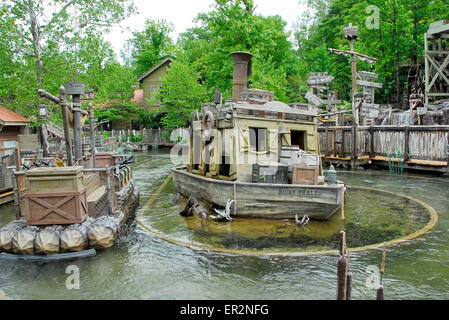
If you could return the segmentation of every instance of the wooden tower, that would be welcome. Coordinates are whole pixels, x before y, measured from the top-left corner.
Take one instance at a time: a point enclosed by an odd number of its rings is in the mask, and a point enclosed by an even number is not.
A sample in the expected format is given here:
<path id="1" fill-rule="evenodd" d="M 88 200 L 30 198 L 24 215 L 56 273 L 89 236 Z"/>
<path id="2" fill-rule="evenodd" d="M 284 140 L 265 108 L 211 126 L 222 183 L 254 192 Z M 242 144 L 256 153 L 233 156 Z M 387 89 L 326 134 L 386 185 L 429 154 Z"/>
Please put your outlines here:
<path id="1" fill-rule="evenodd" d="M 428 32 L 424 35 L 425 43 L 425 103 L 427 107 L 430 103 L 449 98 L 449 27 L 449 20 L 442 20 L 437 22 L 430 24 Z"/>

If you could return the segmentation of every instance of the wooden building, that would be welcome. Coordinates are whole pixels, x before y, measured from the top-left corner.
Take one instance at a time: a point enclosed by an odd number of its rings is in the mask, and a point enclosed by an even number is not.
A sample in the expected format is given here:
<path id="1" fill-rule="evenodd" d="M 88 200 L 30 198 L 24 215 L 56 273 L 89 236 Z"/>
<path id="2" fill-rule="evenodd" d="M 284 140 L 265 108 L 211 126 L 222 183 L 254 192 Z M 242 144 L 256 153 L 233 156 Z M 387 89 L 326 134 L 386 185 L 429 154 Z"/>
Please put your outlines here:
<path id="1" fill-rule="evenodd" d="M 26 127 L 30 122 L 29 120 L 10 110 L 4 107 L 0 107 L 0 148 L 12 148 L 17 146 L 19 139 L 19 135 L 23 134 Z"/>
<path id="2" fill-rule="evenodd" d="M 138 79 L 140 86 L 143 91 L 144 105 L 145 110 L 149 112 L 152 111 L 157 111 L 160 109 L 161 105 L 155 96 L 156 93 L 159 93 L 160 88 L 162 85 L 162 79 L 167 73 L 169 66 L 174 60 L 172 57 L 165 58 Z"/>

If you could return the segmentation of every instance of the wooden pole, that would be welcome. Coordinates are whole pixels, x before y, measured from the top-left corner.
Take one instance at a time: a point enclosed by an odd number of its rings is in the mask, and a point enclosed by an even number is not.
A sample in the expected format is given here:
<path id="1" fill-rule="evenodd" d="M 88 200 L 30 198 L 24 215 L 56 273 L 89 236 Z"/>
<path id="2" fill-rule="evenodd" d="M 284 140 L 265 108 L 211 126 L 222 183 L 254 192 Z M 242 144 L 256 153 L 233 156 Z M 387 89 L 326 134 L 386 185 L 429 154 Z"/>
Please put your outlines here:
<path id="1" fill-rule="evenodd" d="M 91 152 L 92 162 L 93 168 L 96 168 L 96 152 L 95 147 L 96 149 L 96 143 L 95 138 L 96 140 L 95 134 L 94 119 L 93 106 L 91 102 L 89 105 L 90 130 L 91 148 Z"/>
<path id="2" fill-rule="evenodd" d="M 337 300 L 346 300 L 347 292 L 347 287 L 346 289 L 347 281 L 347 269 L 348 265 L 347 260 L 344 256 L 341 256 L 338 261 L 338 265 L 337 276 L 338 280 L 337 285 Z"/>
<path id="3" fill-rule="evenodd" d="M 424 35 L 424 43 L 425 65 L 425 105 L 426 107 L 429 103 L 429 97 L 430 89 L 429 91 L 430 77 L 429 58 L 427 54 L 429 50 L 428 41 L 428 36 L 426 32 Z M 418 116 L 419 124 L 420 126 L 420 116 Z"/>
<path id="4" fill-rule="evenodd" d="M 351 55 L 351 59 L 352 81 L 352 92 L 353 100 L 352 98 L 353 116 L 353 120 L 354 122 L 358 127 L 359 123 L 358 114 L 358 110 L 356 106 L 356 98 L 358 93 L 357 78 L 357 59 L 356 55 L 352 53 Z M 353 37 L 350 41 L 350 50 L 351 52 L 355 52 L 354 47 L 354 41 Z"/>
<path id="5" fill-rule="evenodd" d="M 72 142 L 71 141 L 69 126 L 68 110 L 67 103 L 67 97 L 65 93 L 65 89 L 62 85 L 60 88 L 60 104 L 62 111 L 62 115 L 64 134 L 65 141 L 66 145 L 67 161 L 67 165 L 69 166 L 73 166 Z"/>
<path id="6" fill-rule="evenodd" d="M 20 201 L 19 179 L 18 172 L 16 170 L 13 171 L 14 177 L 13 182 L 14 202 L 15 209 L 16 213 L 16 220 L 18 220 L 21 218 Z"/>
<path id="7" fill-rule="evenodd" d="M 113 208 L 112 204 L 113 200 L 112 189 L 112 177 L 114 172 L 113 171 L 113 167 L 109 167 L 106 173 L 106 181 L 107 199 L 108 211 L 108 215 L 112 215 L 113 213 Z"/>
<path id="8" fill-rule="evenodd" d="M 338 261 L 337 276 L 337 300 L 346 300 L 347 298 L 348 271 L 348 259 L 345 257 L 346 253 L 346 231 L 340 231 L 339 246 L 340 257 Z"/>
<path id="9" fill-rule="evenodd" d="M 77 162 L 81 162 L 83 157 L 82 154 L 81 133 L 81 111 L 80 113 L 81 106 L 81 102 L 80 95 L 73 95 L 73 103 L 74 125 L 74 129 L 75 151 L 75 161 Z"/>
<path id="10" fill-rule="evenodd" d="M 377 291 L 376 300 L 382 301 L 383 299 L 384 301 L 384 287 L 381 285 L 378 289 Z"/>
<path id="11" fill-rule="evenodd" d="M 356 104 L 356 100 L 358 92 L 357 79 L 357 59 L 356 55 L 352 52 L 351 57 L 352 83 L 352 97 L 353 119 L 353 142 L 352 159 L 353 157 L 352 166 L 353 170 L 356 166 L 357 154 L 357 140 L 358 136 L 357 134 L 359 122 L 358 109 Z M 355 41 L 352 37 L 350 40 L 350 51 L 355 53 L 354 46 L 354 41 Z"/>
<path id="12" fill-rule="evenodd" d="M 353 279 L 353 275 L 351 271 L 348 271 L 347 275 L 346 286 L 346 300 L 351 300 L 352 298 L 352 289 Z"/>

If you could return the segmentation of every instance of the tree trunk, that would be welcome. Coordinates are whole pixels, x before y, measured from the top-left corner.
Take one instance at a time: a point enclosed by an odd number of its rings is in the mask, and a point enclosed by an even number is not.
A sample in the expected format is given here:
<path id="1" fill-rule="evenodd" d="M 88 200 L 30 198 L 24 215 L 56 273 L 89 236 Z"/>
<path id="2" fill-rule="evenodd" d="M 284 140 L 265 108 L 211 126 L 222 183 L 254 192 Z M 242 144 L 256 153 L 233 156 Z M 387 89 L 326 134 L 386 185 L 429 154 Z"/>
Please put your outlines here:
<path id="1" fill-rule="evenodd" d="M 42 41 L 41 27 L 38 21 L 35 9 L 34 0 L 28 0 L 28 11 L 30 20 L 32 39 L 32 43 L 34 54 L 36 69 L 36 77 L 38 89 L 43 89 L 43 67 L 42 56 L 41 39 Z"/>

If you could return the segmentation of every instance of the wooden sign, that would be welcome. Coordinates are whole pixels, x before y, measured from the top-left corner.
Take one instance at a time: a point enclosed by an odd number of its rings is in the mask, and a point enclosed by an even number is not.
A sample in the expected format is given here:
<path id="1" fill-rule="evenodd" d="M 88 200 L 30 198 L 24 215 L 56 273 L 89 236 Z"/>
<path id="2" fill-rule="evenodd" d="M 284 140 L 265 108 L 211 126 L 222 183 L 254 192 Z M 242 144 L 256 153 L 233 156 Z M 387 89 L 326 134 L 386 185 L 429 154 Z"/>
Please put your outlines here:
<path id="1" fill-rule="evenodd" d="M 365 87 L 378 88 L 383 88 L 383 84 L 382 83 L 368 82 L 370 81 L 357 80 L 357 85 Z"/>
<path id="2" fill-rule="evenodd" d="M 380 105 L 378 104 L 373 104 L 363 103 L 361 107 L 360 114 L 360 116 L 370 118 L 376 118 L 379 116 L 380 110 Z"/>
<path id="3" fill-rule="evenodd" d="M 425 115 L 427 113 L 428 109 L 427 107 L 420 107 L 418 108 L 417 109 L 417 115 Z"/>
<path id="4" fill-rule="evenodd" d="M 64 84 L 66 94 L 69 95 L 81 95 L 85 94 L 85 84 L 83 83 L 77 82 L 71 81 L 73 82 L 68 82 Z"/>
<path id="5" fill-rule="evenodd" d="M 379 76 L 378 74 L 371 72 L 363 71 L 359 71 L 358 73 L 360 77 L 364 80 L 368 81 L 373 80 L 377 80 Z"/>
<path id="6" fill-rule="evenodd" d="M 323 101 L 318 97 L 316 95 L 309 92 L 309 93 L 306 94 L 305 97 L 309 102 L 310 103 L 316 106 L 320 106 L 323 105 Z"/>
<path id="7" fill-rule="evenodd" d="M 312 76 L 311 78 L 310 76 L 307 82 L 309 86 L 312 85 L 326 85 L 331 83 L 335 78 L 332 76 Z"/>
<path id="8" fill-rule="evenodd" d="M 340 100 L 322 100 L 322 103 L 325 105 L 337 105 L 342 103 L 342 101 Z"/>

